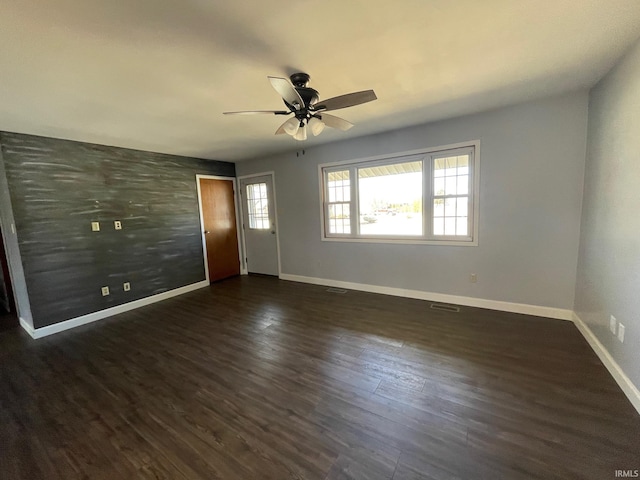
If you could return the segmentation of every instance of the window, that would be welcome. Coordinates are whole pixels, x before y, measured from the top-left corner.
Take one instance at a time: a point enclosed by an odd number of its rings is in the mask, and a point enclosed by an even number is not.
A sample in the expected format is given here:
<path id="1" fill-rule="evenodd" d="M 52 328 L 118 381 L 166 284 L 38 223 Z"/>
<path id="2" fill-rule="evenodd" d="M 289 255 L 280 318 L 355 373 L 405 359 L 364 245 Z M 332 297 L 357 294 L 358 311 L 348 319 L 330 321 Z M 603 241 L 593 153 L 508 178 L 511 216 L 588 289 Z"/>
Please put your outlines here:
<path id="1" fill-rule="evenodd" d="M 351 198 L 350 177 L 350 172 L 348 171 L 341 171 L 329 172 L 327 175 L 327 199 L 329 227 L 331 232 L 341 234 L 351 234 L 350 212 L 351 208 L 350 203 Z"/>
<path id="2" fill-rule="evenodd" d="M 267 187 L 266 183 L 256 183 L 247 185 L 247 199 L 249 226 L 250 229 L 270 229 L 268 203 Z"/>
<path id="3" fill-rule="evenodd" d="M 437 243 L 477 245 L 477 174 L 476 143 L 459 147 L 441 149 L 352 162 L 320 166 L 322 183 L 323 206 L 323 239 L 331 240 L 380 241 L 395 241 L 409 243 Z"/>
<path id="4" fill-rule="evenodd" d="M 433 175 L 433 227 L 432 232 L 434 236 L 444 236 L 465 237 L 469 235 L 469 208 L 470 198 L 469 194 L 470 188 L 469 162 L 470 154 L 466 153 L 459 155 L 434 156 L 432 169 Z"/>

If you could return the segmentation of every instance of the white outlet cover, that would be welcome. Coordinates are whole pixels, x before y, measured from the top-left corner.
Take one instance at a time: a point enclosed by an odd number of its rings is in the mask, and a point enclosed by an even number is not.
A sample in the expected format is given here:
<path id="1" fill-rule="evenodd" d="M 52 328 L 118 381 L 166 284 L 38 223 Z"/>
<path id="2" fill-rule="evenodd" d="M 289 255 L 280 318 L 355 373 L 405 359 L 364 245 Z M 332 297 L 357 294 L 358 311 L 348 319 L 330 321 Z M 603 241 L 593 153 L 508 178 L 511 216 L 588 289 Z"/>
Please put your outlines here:
<path id="1" fill-rule="evenodd" d="M 618 335 L 617 335 L 620 342 L 623 343 L 624 341 L 625 331 L 625 327 L 624 325 L 620 323 L 618 329 Z"/>
<path id="2" fill-rule="evenodd" d="M 91 230 L 95 232 L 100 231 L 100 223 L 98 222 L 91 222 Z"/>
<path id="3" fill-rule="evenodd" d="M 130 288 L 130 284 L 129 282 L 125 282 L 124 284 L 123 282 L 123 290 L 126 291 L 130 291 L 131 287 Z"/>
<path id="4" fill-rule="evenodd" d="M 105 296 L 109 295 L 110 294 L 108 285 L 101 288 L 102 295 Z"/>
<path id="5" fill-rule="evenodd" d="M 616 335 L 617 320 L 616 319 L 612 314 L 610 317 L 610 322 L 609 327 L 612 334 Z"/>
<path id="6" fill-rule="evenodd" d="M 114 226 L 115 230 L 121 230 L 122 228 L 122 226 L 121 221 L 116 221 L 118 220 L 114 221 Z"/>

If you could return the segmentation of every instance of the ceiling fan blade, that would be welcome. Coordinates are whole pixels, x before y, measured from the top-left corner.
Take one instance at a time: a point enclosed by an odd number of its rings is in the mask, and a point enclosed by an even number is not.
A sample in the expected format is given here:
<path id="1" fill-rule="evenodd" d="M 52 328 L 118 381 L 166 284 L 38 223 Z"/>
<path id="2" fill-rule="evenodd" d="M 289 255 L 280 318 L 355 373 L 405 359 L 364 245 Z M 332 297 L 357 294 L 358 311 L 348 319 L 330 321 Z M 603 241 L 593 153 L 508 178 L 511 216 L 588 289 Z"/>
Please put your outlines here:
<path id="1" fill-rule="evenodd" d="M 369 102 L 378 99 L 373 90 L 365 90 L 367 91 L 356 92 L 334 97 L 318 102 L 313 106 L 316 111 L 323 111 L 336 110 L 353 106 Z"/>
<path id="2" fill-rule="evenodd" d="M 286 78 L 274 77 L 269 76 L 268 78 L 274 88 L 288 104 L 293 106 L 295 110 L 299 110 L 305 107 L 304 101 L 294 87 Z"/>
<path id="3" fill-rule="evenodd" d="M 286 115 L 292 113 L 288 111 L 263 110 L 258 110 L 260 111 L 239 111 L 227 112 L 223 112 L 223 114 L 228 115 L 251 115 L 263 114 Z"/>
<path id="4" fill-rule="evenodd" d="M 329 114 L 322 113 L 318 115 L 326 126 L 344 131 L 348 130 L 355 125 L 343 119 Z"/>

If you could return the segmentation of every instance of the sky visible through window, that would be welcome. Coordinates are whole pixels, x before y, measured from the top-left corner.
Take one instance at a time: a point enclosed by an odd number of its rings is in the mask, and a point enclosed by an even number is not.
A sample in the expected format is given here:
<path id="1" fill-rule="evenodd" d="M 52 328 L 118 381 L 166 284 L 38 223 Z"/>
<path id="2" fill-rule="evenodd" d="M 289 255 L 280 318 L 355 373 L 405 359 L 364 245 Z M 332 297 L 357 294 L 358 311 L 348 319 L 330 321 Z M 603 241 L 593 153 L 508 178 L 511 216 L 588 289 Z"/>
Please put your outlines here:
<path id="1" fill-rule="evenodd" d="M 416 172 L 359 178 L 360 234 L 365 235 L 422 235 L 422 174 L 420 170 Z"/>
<path id="2" fill-rule="evenodd" d="M 454 155 L 394 163 L 363 165 L 352 169 L 329 172 L 327 177 L 329 232 L 339 234 L 351 234 L 351 212 L 353 204 L 350 193 L 354 185 L 350 179 L 352 172 L 356 182 L 358 219 L 354 219 L 358 225 L 357 235 L 368 236 L 404 236 L 465 237 L 469 235 L 470 155 L 466 153 L 461 155 Z M 428 192 L 422 192 L 425 180 L 428 185 Z M 425 199 L 428 210 L 423 212 Z M 424 198 L 430 191 L 432 197 Z M 423 167 L 433 169 L 424 172 Z"/>

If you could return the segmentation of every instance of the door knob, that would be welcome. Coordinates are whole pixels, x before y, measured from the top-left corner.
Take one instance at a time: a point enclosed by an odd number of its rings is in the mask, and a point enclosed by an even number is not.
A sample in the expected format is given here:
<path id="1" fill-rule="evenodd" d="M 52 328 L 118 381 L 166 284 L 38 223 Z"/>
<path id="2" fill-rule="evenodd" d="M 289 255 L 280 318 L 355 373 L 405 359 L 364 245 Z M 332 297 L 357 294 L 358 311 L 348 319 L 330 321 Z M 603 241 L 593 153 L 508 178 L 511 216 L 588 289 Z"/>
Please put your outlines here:
<path id="1" fill-rule="evenodd" d="M 271 231 L 271 234 L 276 234 L 276 232 L 275 231 Z"/>
<path id="2" fill-rule="evenodd" d="M 205 234 L 209 234 L 210 232 L 205 230 L 204 233 Z"/>

